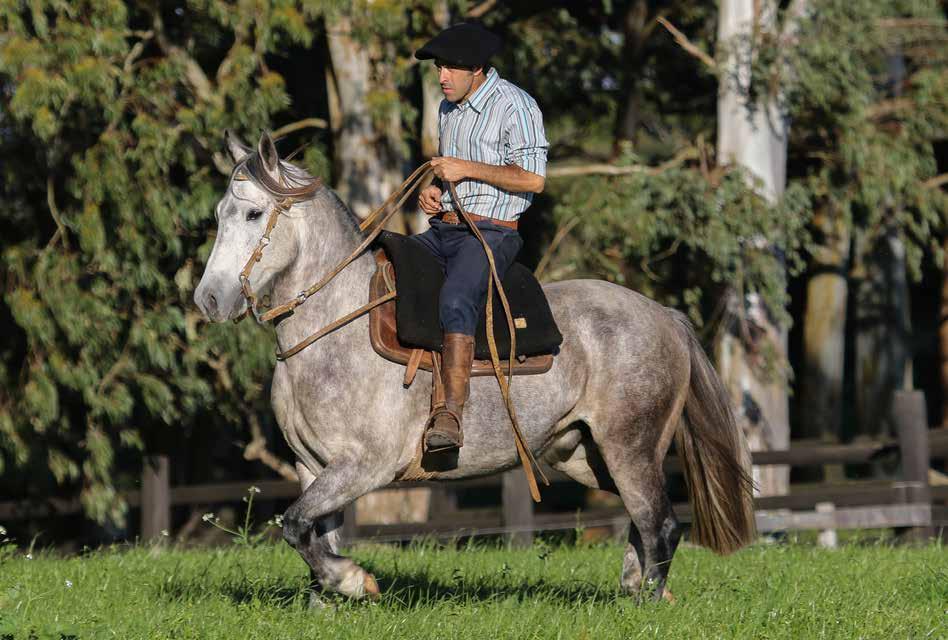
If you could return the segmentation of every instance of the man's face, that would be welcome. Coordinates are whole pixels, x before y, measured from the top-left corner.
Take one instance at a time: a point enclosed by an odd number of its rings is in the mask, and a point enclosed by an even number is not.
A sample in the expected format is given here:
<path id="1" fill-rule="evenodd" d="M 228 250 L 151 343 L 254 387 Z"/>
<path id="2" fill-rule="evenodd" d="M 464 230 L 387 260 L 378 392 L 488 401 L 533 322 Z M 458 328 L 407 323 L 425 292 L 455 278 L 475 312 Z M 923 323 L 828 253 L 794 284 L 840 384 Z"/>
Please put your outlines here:
<path id="1" fill-rule="evenodd" d="M 437 59 L 435 65 L 439 73 L 439 82 L 445 98 L 450 102 L 457 103 L 467 98 L 472 91 L 476 78 L 483 73 L 481 68 L 474 69 L 455 66 Z"/>

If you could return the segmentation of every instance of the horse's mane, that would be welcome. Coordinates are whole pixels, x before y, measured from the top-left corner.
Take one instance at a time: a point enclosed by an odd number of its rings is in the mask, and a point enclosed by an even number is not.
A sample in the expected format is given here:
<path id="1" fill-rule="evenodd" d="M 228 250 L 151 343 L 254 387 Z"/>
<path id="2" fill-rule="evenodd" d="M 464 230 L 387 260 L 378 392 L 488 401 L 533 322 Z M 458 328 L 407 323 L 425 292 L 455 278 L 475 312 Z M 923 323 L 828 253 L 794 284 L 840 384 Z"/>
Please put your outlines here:
<path id="1" fill-rule="evenodd" d="M 280 159 L 279 164 L 281 183 L 275 182 L 264 167 L 258 152 L 253 151 L 236 163 L 231 175 L 231 182 L 235 179 L 250 179 L 257 187 L 278 198 L 292 197 L 301 201 L 312 200 L 319 196 L 323 196 L 327 205 L 339 211 L 357 233 L 362 233 L 359 227 L 360 220 L 335 192 L 324 185 L 321 178 L 313 176 L 303 169 L 287 161 Z"/>

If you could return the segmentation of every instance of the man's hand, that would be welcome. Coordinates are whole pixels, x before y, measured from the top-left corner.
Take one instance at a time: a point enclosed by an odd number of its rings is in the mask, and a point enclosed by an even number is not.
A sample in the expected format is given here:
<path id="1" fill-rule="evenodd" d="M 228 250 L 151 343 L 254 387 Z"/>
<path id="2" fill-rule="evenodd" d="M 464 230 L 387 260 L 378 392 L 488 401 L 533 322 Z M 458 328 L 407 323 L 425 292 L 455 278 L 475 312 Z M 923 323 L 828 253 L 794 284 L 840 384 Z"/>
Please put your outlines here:
<path id="1" fill-rule="evenodd" d="M 436 185 L 429 185 L 419 194 L 419 205 L 424 212 L 429 215 L 435 215 L 441 211 L 441 206 L 440 199 L 443 191 Z"/>
<path id="2" fill-rule="evenodd" d="M 527 171 L 515 164 L 495 165 L 449 157 L 434 157 L 431 161 L 431 166 L 436 176 L 445 181 L 454 182 L 464 179 L 470 179 L 484 182 L 505 191 L 519 193 L 539 193 L 543 191 L 545 180 L 543 176 Z"/>
<path id="3" fill-rule="evenodd" d="M 471 162 L 451 157 L 434 157 L 431 161 L 431 167 L 437 177 L 445 181 L 454 182 L 470 177 Z"/>

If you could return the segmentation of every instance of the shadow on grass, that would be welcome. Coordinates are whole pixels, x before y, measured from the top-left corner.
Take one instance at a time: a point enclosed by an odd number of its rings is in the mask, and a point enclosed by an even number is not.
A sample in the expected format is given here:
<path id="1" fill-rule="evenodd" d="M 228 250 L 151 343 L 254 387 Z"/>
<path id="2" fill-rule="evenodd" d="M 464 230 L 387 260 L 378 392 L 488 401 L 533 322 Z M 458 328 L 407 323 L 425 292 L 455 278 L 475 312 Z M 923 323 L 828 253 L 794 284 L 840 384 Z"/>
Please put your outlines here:
<path id="1" fill-rule="evenodd" d="M 375 576 L 382 593 L 380 605 L 395 609 L 408 609 L 452 603 L 480 603 L 511 599 L 519 601 L 542 600 L 560 605 L 591 604 L 607 604 L 626 599 L 616 588 L 605 589 L 593 584 L 577 580 L 552 583 L 542 579 L 520 582 L 502 574 L 468 580 L 458 573 L 448 580 L 433 577 L 426 571 L 392 571 L 365 561 L 361 565 Z M 285 577 L 251 578 L 243 575 L 213 579 L 205 575 L 184 577 L 172 576 L 157 588 L 159 598 L 176 602 L 192 602 L 222 596 L 236 604 L 256 602 L 266 606 L 285 608 L 305 607 L 309 597 L 308 581 L 301 576 L 299 580 L 289 581 Z M 327 602 L 342 604 L 352 601 L 336 594 L 324 594 Z"/>
<path id="2" fill-rule="evenodd" d="M 517 583 L 511 577 L 495 576 L 496 583 L 489 578 L 468 579 L 459 574 L 449 581 L 433 577 L 425 571 L 406 571 L 392 572 L 380 567 L 375 567 L 369 562 L 364 562 L 363 567 L 374 575 L 382 592 L 382 602 L 391 607 L 410 608 L 454 602 L 465 603 L 480 603 L 501 600 L 514 599 L 518 601 L 541 600 L 562 605 L 574 605 L 579 602 L 587 604 L 607 604 L 623 597 L 616 588 L 604 589 L 594 584 L 577 580 L 552 583 L 541 578 Z"/>
<path id="3" fill-rule="evenodd" d="M 197 602 L 222 596 L 235 604 L 254 602 L 270 607 L 289 608 L 305 605 L 309 594 L 304 580 L 288 581 L 284 577 L 262 578 L 255 579 L 243 577 L 229 578 L 214 580 L 199 576 L 192 577 L 171 577 L 157 588 L 158 598 L 173 602 Z"/>

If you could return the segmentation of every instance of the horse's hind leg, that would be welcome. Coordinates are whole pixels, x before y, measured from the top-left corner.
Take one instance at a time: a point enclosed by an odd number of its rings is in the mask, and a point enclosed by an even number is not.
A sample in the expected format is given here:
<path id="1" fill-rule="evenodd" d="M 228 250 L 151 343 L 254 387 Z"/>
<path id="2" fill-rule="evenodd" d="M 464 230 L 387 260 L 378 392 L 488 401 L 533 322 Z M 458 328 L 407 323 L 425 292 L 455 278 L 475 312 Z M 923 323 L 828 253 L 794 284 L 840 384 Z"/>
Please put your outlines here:
<path id="1" fill-rule="evenodd" d="M 314 590 L 310 600 L 310 607 L 322 606 L 319 590 L 334 591 L 354 598 L 373 597 L 380 593 L 374 577 L 350 559 L 340 555 L 338 551 L 340 534 L 343 522 L 343 511 L 336 511 L 316 520 L 313 525 L 304 531 L 291 533 L 287 537 L 287 524 L 284 520 L 284 534 L 290 543 L 300 554 L 309 566 Z M 296 465 L 304 492 L 316 478 L 301 464 Z"/>
<path id="2" fill-rule="evenodd" d="M 672 559 L 682 531 L 666 494 L 660 468 L 639 467 L 637 471 L 641 476 L 631 481 L 618 480 L 619 492 L 631 517 L 627 547 L 624 556 L 620 585 L 627 594 L 637 596 L 642 594 L 643 580 L 646 593 L 650 593 L 654 599 L 671 599 L 671 594 L 665 587 Z"/>
<path id="3" fill-rule="evenodd" d="M 628 428 L 638 436 L 632 442 L 625 438 L 610 440 L 606 449 L 609 453 L 608 460 L 604 458 L 602 449 L 593 440 L 586 426 L 581 425 L 565 431 L 544 457 L 555 469 L 565 473 L 582 485 L 619 494 L 631 517 L 627 547 L 624 556 L 620 585 L 627 594 L 638 596 L 641 592 L 643 573 L 655 596 L 671 600 L 671 592 L 663 590 L 671 560 L 677 546 L 680 530 L 665 489 L 661 468 L 654 461 L 655 456 L 646 452 L 654 452 L 656 446 L 668 446 L 665 434 L 654 431 L 654 425 L 650 424 L 643 429 Z"/>
<path id="4" fill-rule="evenodd" d="M 682 533 L 666 491 L 661 463 L 680 417 L 681 407 L 676 398 L 669 398 L 664 420 L 656 418 L 655 413 L 647 413 L 630 421 L 627 415 L 622 417 L 622 426 L 607 427 L 600 424 L 593 432 L 609 473 L 631 519 L 628 541 L 620 584 L 629 595 L 639 595 L 643 588 L 655 599 L 671 599 L 670 593 L 666 593 L 665 586 L 671 562 Z"/>

